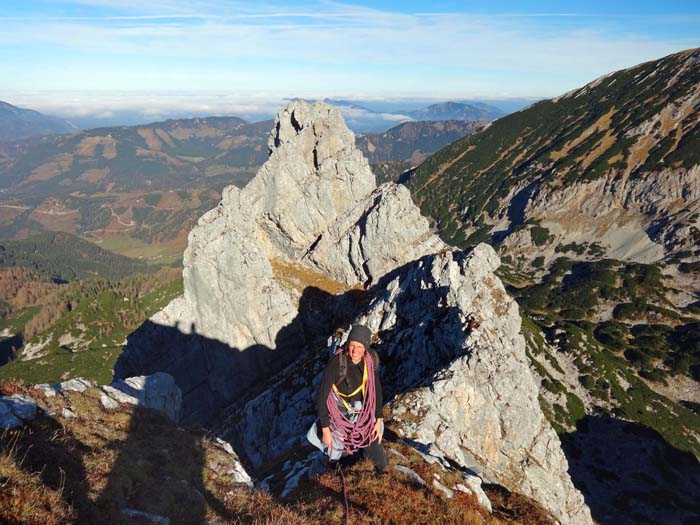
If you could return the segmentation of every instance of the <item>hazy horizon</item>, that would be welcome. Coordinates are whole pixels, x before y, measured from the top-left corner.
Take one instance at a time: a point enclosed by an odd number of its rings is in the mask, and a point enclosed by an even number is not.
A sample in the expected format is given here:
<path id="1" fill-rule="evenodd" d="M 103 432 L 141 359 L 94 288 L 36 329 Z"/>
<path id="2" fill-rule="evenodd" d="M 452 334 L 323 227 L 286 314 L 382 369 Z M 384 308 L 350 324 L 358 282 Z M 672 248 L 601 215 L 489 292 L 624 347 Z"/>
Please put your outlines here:
<path id="1" fill-rule="evenodd" d="M 387 128 L 409 119 L 408 112 L 441 102 L 480 103 L 490 104 L 506 113 L 520 109 L 539 99 L 511 98 L 489 98 L 485 97 L 469 99 L 461 98 L 448 99 L 438 98 L 388 97 L 363 98 L 318 96 L 314 97 L 277 96 L 268 95 L 244 96 L 228 93 L 156 93 L 142 92 L 86 93 L 77 91 L 8 93 L 0 92 L 0 100 L 22 108 L 35 110 L 48 115 L 64 118 L 83 129 L 103 126 L 134 125 L 171 119 L 217 116 L 234 116 L 253 122 L 271 119 L 294 98 L 303 98 L 310 100 L 330 99 L 352 102 L 362 108 L 346 107 L 342 109 L 345 118 L 373 122 L 381 128 L 384 122 Z"/>

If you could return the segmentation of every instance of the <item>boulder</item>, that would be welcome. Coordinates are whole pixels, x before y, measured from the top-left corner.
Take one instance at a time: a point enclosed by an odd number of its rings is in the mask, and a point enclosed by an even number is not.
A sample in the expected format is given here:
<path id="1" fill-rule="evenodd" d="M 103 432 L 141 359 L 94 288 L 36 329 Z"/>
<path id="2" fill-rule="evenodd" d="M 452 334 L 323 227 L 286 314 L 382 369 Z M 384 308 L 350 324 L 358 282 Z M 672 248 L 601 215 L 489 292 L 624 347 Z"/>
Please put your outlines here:
<path id="1" fill-rule="evenodd" d="M 0 403 L 5 404 L 16 417 L 24 421 L 29 421 L 35 418 L 37 414 L 37 406 L 35 401 L 31 397 L 20 394 L 16 394 L 9 396 L 4 396 L 0 398 Z"/>
<path id="2" fill-rule="evenodd" d="M 15 428 L 21 427 L 23 425 L 23 421 L 14 414 L 7 403 L 6 405 L 0 398 L 0 429 Z"/>
<path id="3" fill-rule="evenodd" d="M 131 377 L 113 382 L 112 384 L 103 386 L 101 399 L 102 405 L 106 408 L 116 407 L 116 403 L 125 403 L 158 410 L 163 412 L 171 419 L 177 423 L 181 402 L 181 393 L 172 376 L 161 371 L 152 375 Z"/>

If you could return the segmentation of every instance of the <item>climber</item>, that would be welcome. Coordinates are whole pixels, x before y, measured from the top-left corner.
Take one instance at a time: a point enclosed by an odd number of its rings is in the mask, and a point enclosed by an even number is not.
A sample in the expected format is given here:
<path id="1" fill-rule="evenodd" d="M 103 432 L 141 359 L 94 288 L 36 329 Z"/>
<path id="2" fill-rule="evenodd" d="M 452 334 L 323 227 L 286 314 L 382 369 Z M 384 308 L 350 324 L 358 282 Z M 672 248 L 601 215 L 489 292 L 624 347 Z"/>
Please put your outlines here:
<path id="1" fill-rule="evenodd" d="M 378 372 L 379 360 L 376 352 L 370 348 L 371 332 L 366 326 L 356 324 L 351 329 L 346 347 L 332 357 L 325 368 L 317 399 L 317 409 L 318 421 L 312 426 L 307 435 L 307 439 L 326 454 L 331 461 L 337 461 L 343 456 L 352 455 L 362 449 L 363 457 L 371 459 L 377 472 L 383 473 L 387 466 L 387 460 L 382 443 L 383 427 L 382 408 L 383 404 L 382 389 Z"/>

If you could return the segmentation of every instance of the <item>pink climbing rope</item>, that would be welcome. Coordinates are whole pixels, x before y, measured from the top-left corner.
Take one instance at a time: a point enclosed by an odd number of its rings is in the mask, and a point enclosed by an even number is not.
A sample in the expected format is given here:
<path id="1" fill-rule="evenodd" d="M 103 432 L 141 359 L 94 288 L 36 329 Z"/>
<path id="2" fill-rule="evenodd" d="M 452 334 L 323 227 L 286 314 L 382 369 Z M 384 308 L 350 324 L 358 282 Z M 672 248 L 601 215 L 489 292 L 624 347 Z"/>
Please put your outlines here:
<path id="1" fill-rule="evenodd" d="M 362 408 L 354 423 L 340 409 L 338 399 L 332 389 L 328 396 L 327 405 L 331 432 L 334 438 L 343 445 L 343 453 L 348 455 L 368 446 L 372 441 L 372 432 L 375 422 L 375 408 L 376 403 L 373 361 L 369 352 L 365 352 L 364 361 L 367 368 L 367 382 L 363 393 Z M 329 458 L 332 454 L 333 445 L 329 451 Z"/>

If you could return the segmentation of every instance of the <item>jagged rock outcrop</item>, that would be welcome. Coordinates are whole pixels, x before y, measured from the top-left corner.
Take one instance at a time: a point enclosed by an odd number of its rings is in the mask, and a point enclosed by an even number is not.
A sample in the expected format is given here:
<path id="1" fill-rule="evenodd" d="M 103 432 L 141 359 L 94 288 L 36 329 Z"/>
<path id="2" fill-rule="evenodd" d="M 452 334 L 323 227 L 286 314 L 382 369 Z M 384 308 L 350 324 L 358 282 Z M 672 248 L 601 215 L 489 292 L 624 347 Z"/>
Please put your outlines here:
<path id="1" fill-rule="evenodd" d="M 164 413 L 173 421 L 178 422 L 182 395 L 172 376 L 161 371 L 149 376 L 136 376 L 127 378 L 102 387 L 104 393 L 101 399 L 102 405 L 108 408 L 112 406 L 107 399 L 111 398 L 117 403 L 125 403 L 158 410 Z"/>
<path id="2" fill-rule="evenodd" d="M 291 105 L 277 117 L 269 139 L 270 158 L 245 188 L 226 187 L 220 205 L 202 216 L 191 233 L 184 257 L 184 294 L 129 337 L 129 343 L 114 369 L 117 378 L 163 370 L 173 375 L 184 394 L 183 413 L 189 419 L 205 420 L 254 386 L 257 377 L 266 376 L 291 362 L 308 335 L 299 316 L 302 291 L 283 284 L 276 274 L 290 264 L 302 264 L 308 273 L 316 271 L 347 286 L 370 284 L 395 267 L 442 248 L 444 244 L 428 230 L 428 221 L 420 215 L 405 188 L 390 184 L 377 188 L 375 179 L 338 110 L 322 103 L 311 105 L 301 101 Z M 228 349 L 246 350 L 232 353 Z"/>
<path id="3" fill-rule="evenodd" d="M 390 184 L 374 188 L 374 179 L 337 111 L 325 105 L 297 102 L 279 114 L 270 138 L 271 158 L 246 189 L 226 188 L 221 204 L 203 216 L 191 234 L 184 268 L 185 293 L 134 336 L 117 366 L 117 374 L 159 367 L 172 373 L 183 390 L 183 411 L 206 420 L 206 414 L 196 411 L 194 401 L 206 401 L 211 409 L 228 404 L 227 417 L 211 420 L 256 474 L 267 470 L 296 449 L 306 456 L 305 431 L 314 419 L 313 400 L 326 358 L 316 353 L 327 337 L 353 320 L 367 323 L 377 334 L 384 387 L 395 427 L 407 438 L 460 466 L 537 499 L 564 524 L 588 524 L 592 520 L 580 494 L 572 485 L 557 436 L 545 420 L 537 402 L 537 386 L 528 368 L 518 309 L 493 272 L 501 263 L 492 248 L 483 244 L 467 254 L 448 247 L 433 234 L 405 188 Z M 278 465 L 291 483 L 302 475 L 306 459 Z M 337 283 L 335 293 L 312 293 L 310 276 Z M 290 286 L 286 268 L 302 286 Z"/>
<path id="4" fill-rule="evenodd" d="M 199 333 L 241 349 L 257 343 L 272 349 L 277 347 L 276 336 L 296 315 L 296 299 L 281 287 L 272 270 L 271 261 L 276 259 L 305 262 L 335 279 L 350 285 L 371 282 L 393 268 L 442 246 L 440 239 L 428 232 L 427 222 L 414 206 L 406 189 L 395 185 L 376 188 L 375 179 L 366 160 L 355 146 L 353 134 L 345 125 L 338 110 L 324 104 L 310 105 L 302 101 L 290 106 L 277 117 L 268 142 L 272 154 L 253 180 L 242 190 L 232 185 L 226 188 L 220 205 L 203 216 L 191 234 L 184 257 L 185 309 L 174 316 L 194 324 Z"/>

